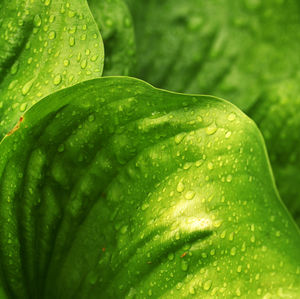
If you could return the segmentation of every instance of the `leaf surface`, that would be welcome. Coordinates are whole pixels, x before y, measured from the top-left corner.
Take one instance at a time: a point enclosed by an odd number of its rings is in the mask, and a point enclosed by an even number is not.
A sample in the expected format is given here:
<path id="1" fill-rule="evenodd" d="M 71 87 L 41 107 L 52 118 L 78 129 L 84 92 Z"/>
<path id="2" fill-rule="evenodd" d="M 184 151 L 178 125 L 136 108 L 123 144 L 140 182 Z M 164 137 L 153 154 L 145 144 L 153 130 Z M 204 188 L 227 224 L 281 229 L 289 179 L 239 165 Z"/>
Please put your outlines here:
<path id="1" fill-rule="evenodd" d="M 0 139 L 12 129 L 14 125 L 23 113 L 43 97 L 55 91 L 87 79 L 100 77 L 102 73 L 104 56 L 102 40 L 95 22 L 88 7 L 86 0 L 67 2 L 55 0 L 32 1 L 28 0 L 3 0 L 0 5 Z"/>
<path id="2" fill-rule="evenodd" d="M 105 52 L 104 76 L 123 75 L 127 76 L 132 74 L 133 68 L 135 64 L 135 39 L 132 18 L 127 6 L 124 0 L 89 0 L 88 2 L 91 10 L 100 30 L 104 42 Z"/>
<path id="3" fill-rule="evenodd" d="M 288 1 L 282 0 L 275 1 L 243 0 L 239 1 L 223 0 L 190 0 L 168 1 L 150 0 L 127 0 L 132 12 L 136 31 L 137 53 L 137 76 L 158 87 L 181 92 L 210 94 L 230 100 L 255 120 L 261 130 L 266 141 L 279 190 L 284 201 L 300 226 L 300 194 L 299 190 L 300 180 L 299 172 L 300 166 L 300 156 L 298 152 L 300 127 L 299 120 L 299 73 L 300 59 L 299 52 L 300 12 L 299 1 L 295 0 Z"/>
<path id="4" fill-rule="evenodd" d="M 255 124 L 237 108 L 226 101 L 212 97 L 177 94 L 156 89 L 138 79 L 108 77 L 84 82 L 50 95 L 35 105 L 25 114 L 17 129 L 3 140 L 0 147 L 0 222 L 1 230 L 0 259 L 9 291 L 17 298 L 143 298 L 148 296 L 168 298 L 183 298 L 195 295 L 200 298 L 245 296 L 249 298 L 290 296 L 295 298 L 300 295 L 299 284 L 300 261 L 299 256 L 300 238 L 298 230 L 282 203 L 277 193 L 262 137 Z"/>

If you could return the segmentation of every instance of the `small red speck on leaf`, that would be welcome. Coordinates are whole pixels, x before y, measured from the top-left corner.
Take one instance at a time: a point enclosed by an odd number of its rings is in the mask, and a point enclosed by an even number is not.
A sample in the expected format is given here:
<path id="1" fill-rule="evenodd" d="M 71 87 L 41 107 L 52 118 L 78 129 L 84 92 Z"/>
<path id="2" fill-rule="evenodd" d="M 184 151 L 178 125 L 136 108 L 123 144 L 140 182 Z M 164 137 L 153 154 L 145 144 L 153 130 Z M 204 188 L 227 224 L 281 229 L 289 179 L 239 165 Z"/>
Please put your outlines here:
<path id="1" fill-rule="evenodd" d="M 105 252 L 106 250 L 107 249 L 103 247 L 102 250 L 102 252 Z"/>
<path id="2" fill-rule="evenodd" d="M 187 252 L 184 252 L 180 257 L 182 258 L 186 256 L 187 254 Z"/>
<path id="3" fill-rule="evenodd" d="M 24 119 L 24 117 L 22 116 L 20 117 L 18 122 L 12 130 L 7 133 L 7 137 L 8 136 L 12 134 L 17 130 L 19 129 L 20 125 L 20 124 Z"/>

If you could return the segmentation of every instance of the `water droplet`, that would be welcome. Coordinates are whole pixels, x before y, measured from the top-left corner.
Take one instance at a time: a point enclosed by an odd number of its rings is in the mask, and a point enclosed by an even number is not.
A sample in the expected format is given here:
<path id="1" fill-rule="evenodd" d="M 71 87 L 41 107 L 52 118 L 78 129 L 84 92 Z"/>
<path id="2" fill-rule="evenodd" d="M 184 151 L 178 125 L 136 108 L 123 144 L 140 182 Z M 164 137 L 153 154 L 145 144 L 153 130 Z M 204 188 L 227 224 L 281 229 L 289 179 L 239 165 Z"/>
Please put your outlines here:
<path id="1" fill-rule="evenodd" d="M 22 103 L 20 106 L 20 112 L 24 112 L 25 111 L 27 107 L 27 103 Z"/>
<path id="2" fill-rule="evenodd" d="M 112 20 L 108 18 L 107 20 L 106 18 L 105 24 L 109 27 L 111 27 L 113 25 L 113 21 Z"/>
<path id="3" fill-rule="evenodd" d="M 88 120 L 89 122 L 93 122 L 95 119 L 95 118 L 94 114 L 90 114 L 92 115 L 89 115 Z"/>
<path id="4" fill-rule="evenodd" d="M 39 27 L 41 26 L 42 21 L 40 16 L 39 15 L 35 15 L 34 20 L 33 18 L 33 22 L 34 26 Z"/>
<path id="5" fill-rule="evenodd" d="M 146 209 L 148 209 L 149 205 L 148 203 L 144 203 L 141 208 L 144 212 Z"/>
<path id="6" fill-rule="evenodd" d="M 19 66 L 19 62 L 17 61 L 12 65 L 10 73 L 13 75 L 15 75 L 17 73 Z"/>
<path id="7" fill-rule="evenodd" d="M 57 150 L 57 151 L 61 153 L 62 152 L 64 151 L 64 144 L 60 144 Z"/>
<path id="8" fill-rule="evenodd" d="M 130 27 L 131 25 L 131 19 L 127 17 L 126 19 L 125 17 L 124 23 L 125 27 Z"/>
<path id="9" fill-rule="evenodd" d="M 23 86 L 22 90 L 22 94 L 25 96 L 30 90 L 33 84 L 34 79 L 33 79 L 29 81 Z"/>
<path id="10" fill-rule="evenodd" d="M 241 296 L 241 293 L 240 288 L 237 288 L 236 290 L 236 294 L 237 296 Z"/>
<path id="11" fill-rule="evenodd" d="M 50 40 L 51 40 L 55 39 L 56 35 L 56 32 L 52 30 L 52 31 L 49 32 L 48 36 Z"/>
<path id="12" fill-rule="evenodd" d="M 230 121 L 234 121 L 236 118 L 236 114 L 234 113 L 230 113 L 228 117 L 229 122 Z"/>
<path id="13" fill-rule="evenodd" d="M 13 89 L 17 84 L 18 82 L 18 80 L 15 80 L 11 81 L 8 87 L 9 90 Z"/>
<path id="14" fill-rule="evenodd" d="M 94 62 L 98 59 L 98 55 L 94 55 L 93 56 L 92 55 L 90 59 L 93 63 Z"/>
<path id="15" fill-rule="evenodd" d="M 174 139 L 176 144 L 180 144 L 184 138 L 186 134 L 185 133 L 181 133 L 177 135 L 176 135 Z"/>
<path id="16" fill-rule="evenodd" d="M 127 224 L 126 226 L 125 224 L 120 230 L 121 234 L 125 234 L 127 232 L 128 228 Z"/>
<path id="17" fill-rule="evenodd" d="M 69 39 L 69 44 L 72 48 L 75 44 L 75 39 L 72 35 Z"/>
<path id="18" fill-rule="evenodd" d="M 204 283 L 203 288 L 203 289 L 207 291 L 211 288 L 212 284 L 212 280 L 208 280 Z"/>
<path id="19" fill-rule="evenodd" d="M 226 178 L 227 183 L 228 182 L 231 182 L 232 180 L 232 175 L 228 175 Z"/>
<path id="20" fill-rule="evenodd" d="M 92 273 L 89 278 L 89 281 L 91 285 L 94 285 L 97 281 L 97 277 L 96 273 Z"/>
<path id="21" fill-rule="evenodd" d="M 195 194 L 195 192 L 193 191 L 187 191 L 185 195 L 185 198 L 188 200 L 190 200 L 194 198 Z"/>
<path id="22" fill-rule="evenodd" d="M 83 60 L 82 60 L 81 64 L 81 68 L 84 69 L 86 68 L 87 64 L 87 60 L 85 59 Z"/>
<path id="23" fill-rule="evenodd" d="M 195 293 L 195 289 L 192 285 L 189 290 L 189 293 L 192 295 L 196 294 Z"/>
<path id="24" fill-rule="evenodd" d="M 59 74 L 57 74 L 54 78 L 53 82 L 55 85 L 59 85 L 61 83 L 62 79 L 61 75 Z"/>
<path id="25" fill-rule="evenodd" d="M 168 260 L 171 261 L 174 259 L 174 253 L 169 253 L 168 256 Z"/>
<path id="26" fill-rule="evenodd" d="M 229 138 L 231 135 L 232 134 L 231 131 L 229 131 L 225 134 L 225 138 Z"/>
<path id="27" fill-rule="evenodd" d="M 200 167 L 202 165 L 204 161 L 203 160 L 199 160 L 195 162 L 196 167 Z"/>
<path id="28" fill-rule="evenodd" d="M 207 166 L 209 170 L 212 170 L 213 168 L 213 163 L 212 162 L 208 162 L 208 165 Z"/>
<path id="29" fill-rule="evenodd" d="M 70 18 L 74 17 L 76 13 L 74 12 L 76 11 L 70 10 L 69 9 L 68 15 Z"/>
<path id="30" fill-rule="evenodd" d="M 181 270 L 183 271 L 187 271 L 188 269 L 188 263 L 184 260 L 182 260 L 181 263 Z"/>
<path id="31" fill-rule="evenodd" d="M 55 19 L 55 15 L 50 15 L 49 19 L 49 23 L 53 23 Z"/>
<path id="32" fill-rule="evenodd" d="M 184 185 L 182 181 L 180 181 L 177 186 L 177 190 L 178 192 L 182 192 L 184 189 Z"/>
<path id="33" fill-rule="evenodd" d="M 230 253 L 233 257 L 235 255 L 237 250 L 236 247 L 232 247 L 230 251 Z"/>
<path id="34" fill-rule="evenodd" d="M 217 128 L 215 124 L 212 125 L 206 128 L 206 131 L 207 135 L 213 135 L 217 130 Z"/>

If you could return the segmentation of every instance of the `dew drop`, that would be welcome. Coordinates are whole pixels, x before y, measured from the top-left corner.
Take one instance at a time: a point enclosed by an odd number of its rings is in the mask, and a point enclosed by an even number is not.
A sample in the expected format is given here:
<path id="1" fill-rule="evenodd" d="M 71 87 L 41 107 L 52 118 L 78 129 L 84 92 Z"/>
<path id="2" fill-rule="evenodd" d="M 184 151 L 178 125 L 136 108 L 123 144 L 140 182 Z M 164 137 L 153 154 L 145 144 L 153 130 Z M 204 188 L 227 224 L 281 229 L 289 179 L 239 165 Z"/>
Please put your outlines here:
<path id="1" fill-rule="evenodd" d="M 212 284 L 212 280 L 208 280 L 204 283 L 203 288 L 206 292 L 207 291 L 211 288 Z"/>
<path id="2" fill-rule="evenodd" d="M 69 39 L 69 44 L 72 48 L 75 44 L 75 39 L 72 35 Z"/>
<path id="3" fill-rule="evenodd" d="M 177 191 L 181 193 L 184 189 L 184 185 L 182 181 L 180 181 L 177 186 Z"/>
<path id="4" fill-rule="evenodd" d="M 19 67 L 19 63 L 17 60 L 16 63 L 15 62 L 11 68 L 10 74 L 11 73 L 13 75 L 15 75 L 17 72 Z"/>
<path id="5" fill-rule="evenodd" d="M 59 74 L 57 74 L 54 78 L 53 82 L 55 85 L 59 85 L 61 83 L 62 79 L 61 75 Z"/>
<path id="6" fill-rule="evenodd" d="M 121 234 L 125 234 L 127 232 L 128 228 L 127 224 L 126 226 L 125 224 L 120 230 Z"/>
<path id="7" fill-rule="evenodd" d="M 29 81 L 23 86 L 22 90 L 22 94 L 25 96 L 30 90 L 33 84 L 34 79 L 33 79 Z"/>
<path id="8" fill-rule="evenodd" d="M 234 121 L 236 118 L 236 114 L 234 113 L 230 113 L 228 117 L 229 122 L 230 121 Z"/>
<path id="9" fill-rule="evenodd" d="M 235 255 L 237 250 L 236 251 L 236 247 L 232 247 L 230 251 L 230 255 L 234 256 Z"/>
<path id="10" fill-rule="evenodd" d="M 186 134 L 185 133 L 181 133 L 181 134 L 176 135 L 174 139 L 176 144 L 180 144 L 184 138 Z"/>
<path id="11" fill-rule="evenodd" d="M 149 205 L 148 203 L 144 203 L 141 208 L 144 212 L 146 209 L 148 209 Z"/>
<path id="12" fill-rule="evenodd" d="M 94 55 L 93 56 L 92 55 L 90 59 L 93 63 L 94 62 L 98 59 L 98 55 Z"/>
<path id="13" fill-rule="evenodd" d="M 56 35 L 56 32 L 54 31 L 50 31 L 48 35 L 49 39 L 51 40 L 55 39 Z"/>
<path id="14" fill-rule="evenodd" d="M 131 26 L 131 22 L 130 18 L 126 17 L 128 18 L 125 18 L 124 23 L 125 27 L 130 27 Z"/>
<path id="15" fill-rule="evenodd" d="M 200 167 L 203 163 L 203 160 L 199 160 L 195 162 L 196 167 Z"/>
<path id="16" fill-rule="evenodd" d="M 225 134 L 225 138 L 229 138 L 231 135 L 232 134 L 231 131 L 229 131 Z"/>
<path id="17" fill-rule="evenodd" d="M 20 106 L 20 112 L 24 112 L 25 111 L 27 107 L 27 103 L 22 103 Z"/>
<path id="18" fill-rule="evenodd" d="M 227 183 L 228 182 L 231 182 L 232 180 L 232 175 L 228 175 L 226 178 Z"/>
<path id="19" fill-rule="evenodd" d="M 18 80 L 15 80 L 11 81 L 8 87 L 9 90 L 13 89 L 17 84 L 18 82 Z"/>
<path id="20" fill-rule="evenodd" d="M 174 253 L 169 253 L 168 256 L 168 260 L 171 261 L 174 259 Z"/>
<path id="21" fill-rule="evenodd" d="M 111 27 L 113 25 L 113 21 L 112 20 L 108 18 L 107 20 L 106 18 L 105 24 L 109 27 Z"/>
<path id="22" fill-rule="evenodd" d="M 185 198 L 188 200 L 190 200 L 194 198 L 195 194 L 195 192 L 193 191 L 187 191 L 185 195 Z"/>
<path id="23" fill-rule="evenodd" d="M 206 128 L 206 134 L 209 135 L 213 135 L 217 130 L 217 128 L 215 124 L 213 124 L 213 125 Z"/>
<path id="24" fill-rule="evenodd" d="M 181 263 L 181 270 L 183 271 L 187 271 L 188 269 L 188 263 L 184 260 L 182 260 Z"/>
<path id="25" fill-rule="evenodd" d="M 35 15 L 34 20 L 33 18 L 33 23 L 35 27 L 40 27 L 42 22 L 41 17 L 39 15 Z"/>
<path id="26" fill-rule="evenodd" d="M 76 14 L 75 11 L 71 10 L 69 10 L 68 15 L 70 18 L 73 18 L 75 15 Z"/>
<path id="27" fill-rule="evenodd" d="M 95 118 L 94 114 L 90 114 L 92 115 L 89 115 L 88 120 L 89 122 L 93 122 L 95 119 Z"/>
<path id="28" fill-rule="evenodd" d="M 64 144 L 60 144 L 57 150 L 57 151 L 61 153 L 62 152 L 64 151 Z"/>
<path id="29" fill-rule="evenodd" d="M 84 69 L 86 68 L 87 64 L 87 60 L 85 59 L 83 60 L 82 60 L 81 64 L 81 68 Z"/>
<path id="30" fill-rule="evenodd" d="M 191 286 L 189 290 L 189 293 L 192 295 L 196 294 L 195 293 L 195 288 Z"/>

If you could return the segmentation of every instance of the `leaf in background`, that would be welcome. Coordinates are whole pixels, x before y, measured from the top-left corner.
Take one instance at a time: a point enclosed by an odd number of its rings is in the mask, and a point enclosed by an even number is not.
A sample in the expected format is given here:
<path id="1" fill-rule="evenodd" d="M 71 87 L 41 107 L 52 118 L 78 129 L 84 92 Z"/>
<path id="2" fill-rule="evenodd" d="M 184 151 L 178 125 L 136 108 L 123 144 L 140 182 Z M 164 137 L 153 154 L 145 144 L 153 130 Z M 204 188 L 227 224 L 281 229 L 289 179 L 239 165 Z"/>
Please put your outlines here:
<path id="1" fill-rule="evenodd" d="M 270 154 L 270 160 L 276 176 L 276 182 L 281 195 L 284 199 L 291 212 L 300 227 L 300 197 L 299 193 L 300 175 L 300 134 L 300 85 L 297 83 L 300 82 L 300 77 L 295 76 L 294 78 L 278 83 L 266 90 L 255 104 L 248 111 L 251 116 L 259 125 L 264 135 Z"/>
<path id="2" fill-rule="evenodd" d="M 102 40 L 86 1 L 75 1 L 67 2 L 56 0 L 33 1 L 27 0 L 3 0 L 0 5 L 0 139 L 13 128 L 13 126 L 24 112 L 43 97 L 57 90 L 84 80 L 102 76 L 102 72 L 104 56 Z"/>
<path id="3" fill-rule="evenodd" d="M 247 296 L 248 298 L 282 296 L 300 296 L 299 277 L 300 266 L 299 253 L 300 239 L 298 231 L 278 196 L 274 183 L 263 140 L 255 124 L 233 105 L 223 100 L 212 97 L 176 94 L 156 89 L 136 79 L 116 77 L 91 80 L 52 94 L 32 107 L 14 132 L 3 140 L 0 149 L 0 228 L 0 241 L 0 259 L 10 293 L 17 298 L 119 298 L 143 298 L 147 296 L 170 298 L 185 298 L 194 294 L 199 298 Z"/>
<path id="4" fill-rule="evenodd" d="M 298 88 L 300 81 L 299 74 L 300 58 L 299 54 L 300 10 L 299 1 L 271 0 L 244 0 L 240 1 L 220 0 L 183 0 L 173 1 L 143 0 L 127 0 L 132 12 L 136 30 L 138 65 L 137 76 L 159 87 L 180 92 L 210 94 L 231 100 L 256 121 L 266 140 L 280 193 L 300 226 L 300 194 L 299 190 L 300 180 L 299 172 L 300 166 L 300 157 L 298 150 L 300 143 L 300 128 L 298 111 L 300 106 Z M 282 132 L 278 135 L 282 127 L 288 134 Z"/>
<path id="5" fill-rule="evenodd" d="M 104 42 L 105 52 L 104 76 L 121 75 L 128 75 L 132 73 L 132 69 L 135 63 L 135 43 L 134 30 L 131 15 L 124 0 L 88 0 L 89 5 L 102 36 Z"/>

